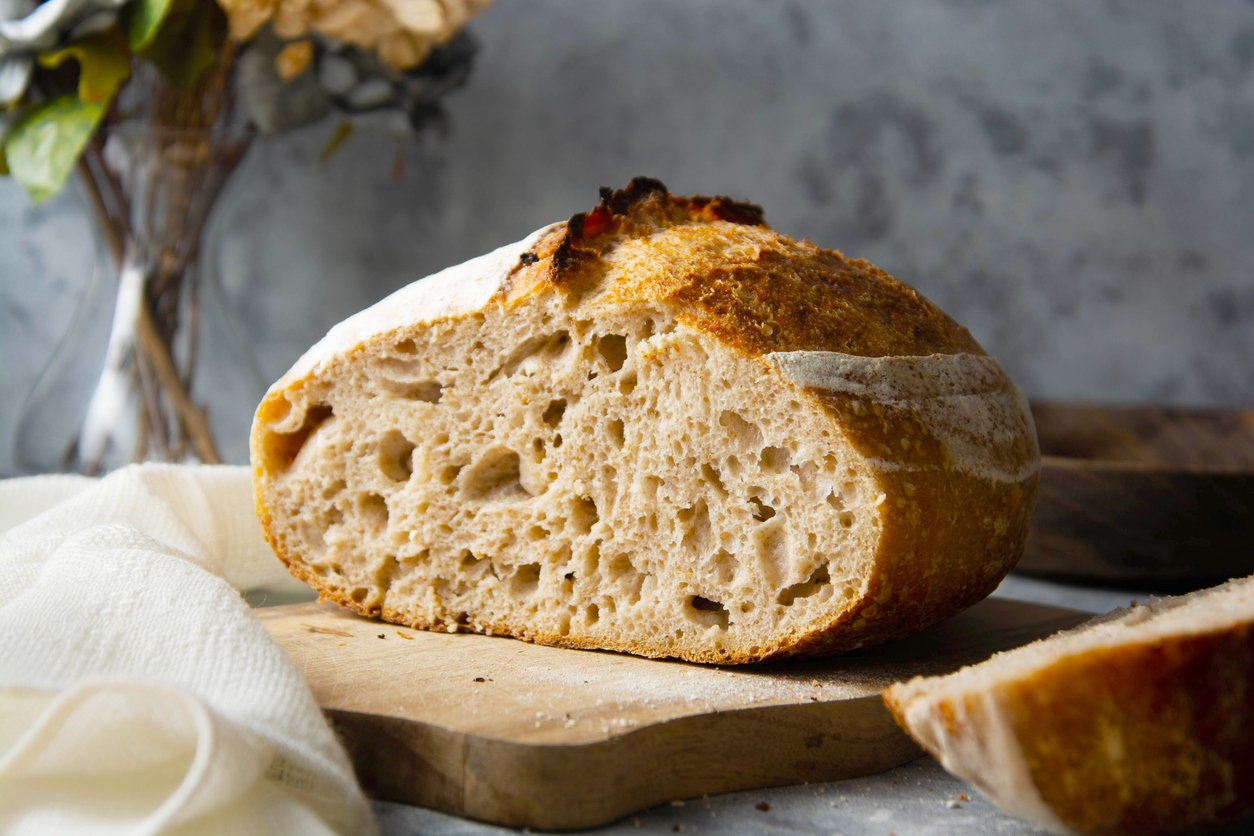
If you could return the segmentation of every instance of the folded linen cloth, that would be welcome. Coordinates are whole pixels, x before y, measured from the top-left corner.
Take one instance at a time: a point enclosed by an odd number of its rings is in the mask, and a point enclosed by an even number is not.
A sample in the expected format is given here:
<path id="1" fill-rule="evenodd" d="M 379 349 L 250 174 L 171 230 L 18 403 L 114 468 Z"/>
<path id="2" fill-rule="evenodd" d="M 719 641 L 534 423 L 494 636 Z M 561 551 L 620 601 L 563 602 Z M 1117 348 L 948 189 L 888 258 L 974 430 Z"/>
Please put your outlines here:
<path id="1" fill-rule="evenodd" d="M 302 587 L 287 575 L 267 547 L 253 513 L 248 470 L 243 467 L 146 465 L 123 468 L 101 480 L 73 477 L 37 477 L 0 481 L 0 833 L 373 833 L 377 827 L 346 756 L 322 716 L 302 677 L 254 618 L 239 592 L 261 590 L 289 596 Z"/>

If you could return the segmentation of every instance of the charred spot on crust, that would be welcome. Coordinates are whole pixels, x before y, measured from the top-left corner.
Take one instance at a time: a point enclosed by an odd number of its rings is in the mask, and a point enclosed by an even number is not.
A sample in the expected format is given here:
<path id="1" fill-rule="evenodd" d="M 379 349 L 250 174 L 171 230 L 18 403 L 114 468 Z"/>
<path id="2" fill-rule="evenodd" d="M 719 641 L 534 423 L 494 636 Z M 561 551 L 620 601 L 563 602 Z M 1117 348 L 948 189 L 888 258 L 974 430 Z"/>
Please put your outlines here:
<path id="1" fill-rule="evenodd" d="M 534 252 L 528 251 L 522 253 L 519 258 L 520 263 L 525 266 L 529 266 L 538 262 L 540 258 Z"/>
<path id="2" fill-rule="evenodd" d="M 723 221 L 745 225 L 765 226 L 762 207 L 723 196 L 708 197 L 704 196 L 682 197 L 672 195 L 661 181 L 648 177 L 635 177 L 622 189 L 600 188 L 600 203 L 590 211 L 573 215 L 567 222 L 565 235 L 553 255 L 554 268 L 558 272 L 574 269 L 582 259 L 599 256 L 599 249 L 591 242 L 604 235 L 620 231 L 634 224 L 650 225 L 660 228 L 696 221 Z"/>
<path id="3" fill-rule="evenodd" d="M 718 220 L 747 225 L 765 225 L 762 207 L 723 196 L 708 197 L 704 196 L 680 197 L 672 195 L 662 182 L 654 178 L 636 177 L 623 189 L 600 188 L 600 203 L 591 211 L 574 215 L 568 221 L 569 238 L 587 240 L 617 229 L 621 221 L 638 218 L 662 221 L 661 225 L 672 225 L 685 220 Z M 661 215 L 657 218 L 648 218 L 652 215 Z"/>

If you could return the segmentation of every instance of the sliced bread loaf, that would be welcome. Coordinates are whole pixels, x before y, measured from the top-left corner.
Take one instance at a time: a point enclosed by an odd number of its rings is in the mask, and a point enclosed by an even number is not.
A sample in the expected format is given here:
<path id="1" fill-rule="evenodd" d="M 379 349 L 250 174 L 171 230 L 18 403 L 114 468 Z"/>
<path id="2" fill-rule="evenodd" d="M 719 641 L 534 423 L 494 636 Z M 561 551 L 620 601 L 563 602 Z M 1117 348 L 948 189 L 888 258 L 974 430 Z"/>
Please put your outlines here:
<path id="1" fill-rule="evenodd" d="M 1057 832 L 1148 833 L 1193 831 L 1254 815 L 1254 580 L 1254 576 L 1187 596 L 1165 599 L 1111 614 L 1055 636 L 1001 654 L 947 676 L 915 679 L 886 690 L 885 700 L 901 725 L 951 772 L 971 782 L 1004 811 Z"/>
<path id="2" fill-rule="evenodd" d="M 1023 395 L 968 333 L 927 300 L 873 266 L 773 232 L 756 207 L 720 198 L 675 198 L 658 182 L 639 178 L 623 191 L 605 191 L 596 209 L 407 287 L 335 328 L 268 392 L 256 415 L 251 442 L 258 514 L 277 553 L 294 574 L 348 609 L 415 627 L 506 634 L 540 642 L 711 662 L 748 662 L 790 655 L 832 653 L 905 635 L 950 615 L 987 595 L 1021 554 L 1037 480 L 1039 452 Z"/>

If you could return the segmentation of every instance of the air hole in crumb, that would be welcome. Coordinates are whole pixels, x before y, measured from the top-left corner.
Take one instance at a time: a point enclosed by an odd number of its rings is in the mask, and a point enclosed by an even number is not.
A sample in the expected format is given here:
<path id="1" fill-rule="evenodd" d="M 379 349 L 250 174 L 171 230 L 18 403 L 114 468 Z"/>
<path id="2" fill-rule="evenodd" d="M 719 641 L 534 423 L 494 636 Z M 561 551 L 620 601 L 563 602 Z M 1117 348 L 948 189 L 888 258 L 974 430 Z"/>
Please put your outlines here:
<path id="1" fill-rule="evenodd" d="M 393 348 L 398 354 L 411 355 L 417 353 L 417 347 L 415 341 L 412 339 L 404 339 L 396 343 Z"/>
<path id="2" fill-rule="evenodd" d="M 835 510 L 839 511 L 843 510 L 845 506 L 841 498 L 833 491 L 826 496 L 825 500 L 829 506 L 830 506 Z"/>
<path id="3" fill-rule="evenodd" d="M 776 515 L 775 509 L 771 506 L 766 504 L 757 496 L 751 496 L 748 501 L 752 507 L 752 512 L 754 519 L 760 522 L 764 522 L 772 518 Z"/>
<path id="4" fill-rule="evenodd" d="M 822 565 L 815 569 L 807 581 L 791 585 L 780 591 L 777 597 L 777 602 L 784 606 L 791 606 L 796 600 L 813 596 L 830 584 L 830 575 L 827 565 Z"/>
<path id="5" fill-rule="evenodd" d="M 463 469 L 465 465 L 451 464 L 441 469 L 439 477 L 440 482 L 445 485 L 450 485 L 456 480 Z"/>
<path id="6" fill-rule="evenodd" d="M 598 570 L 601 558 L 600 549 L 600 541 L 594 541 L 589 548 L 585 551 L 582 563 L 582 570 L 585 575 L 591 576 Z"/>
<path id="7" fill-rule="evenodd" d="M 727 491 L 718 470 L 712 464 L 706 463 L 701 466 L 700 471 L 704 480 L 712 486 L 720 497 L 727 497 Z"/>
<path id="8" fill-rule="evenodd" d="M 600 610 L 597 604 L 593 603 L 588 605 L 585 610 L 586 616 L 586 624 L 589 626 L 595 625 L 599 621 L 600 615 Z"/>
<path id="9" fill-rule="evenodd" d="M 385 379 L 380 381 L 380 388 L 386 393 L 396 397 L 408 400 L 435 404 L 440 402 L 443 390 L 443 385 L 436 381 L 402 381 Z"/>
<path id="10" fill-rule="evenodd" d="M 361 516 L 373 533 L 378 533 L 386 529 L 389 516 L 388 506 L 384 497 L 376 493 L 365 493 L 359 498 L 358 509 Z"/>
<path id="11" fill-rule="evenodd" d="M 380 441 L 378 449 L 378 462 L 380 470 L 385 477 L 395 482 L 406 482 L 413 474 L 413 464 L 412 457 L 415 445 L 411 442 L 398 430 L 390 430 Z"/>
<path id="12" fill-rule="evenodd" d="M 607 426 L 610 438 L 616 446 L 621 447 L 625 444 L 625 433 L 624 422 L 620 419 L 612 419 Z"/>
<path id="13" fill-rule="evenodd" d="M 567 403 L 564 399 L 555 399 L 549 403 L 542 415 L 542 419 L 544 423 L 551 427 L 556 427 L 560 423 L 565 411 Z"/>
<path id="14" fill-rule="evenodd" d="M 581 496 L 575 500 L 569 517 L 570 521 L 579 534 L 587 534 L 599 519 L 599 512 L 595 501 L 590 496 Z"/>
<path id="15" fill-rule="evenodd" d="M 395 554 L 386 554 L 379 564 L 379 568 L 375 569 L 375 588 L 380 590 L 380 595 L 386 595 L 388 590 L 391 588 L 391 583 L 398 567 Z"/>
<path id="16" fill-rule="evenodd" d="M 561 636 L 565 636 L 569 635 L 571 626 L 571 615 L 568 613 L 562 615 L 558 627 L 558 634 Z"/>
<path id="17" fill-rule="evenodd" d="M 473 569 L 483 563 L 485 559 L 477 556 L 470 550 L 461 550 L 458 568 L 463 572 Z"/>
<path id="18" fill-rule="evenodd" d="M 729 615 L 723 604 L 698 595 L 693 595 L 688 600 L 685 614 L 691 621 L 706 627 L 717 627 L 724 630 L 728 629 Z"/>
<path id="19" fill-rule="evenodd" d="M 739 567 L 739 561 L 729 552 L 725 549 L 720 549 L 713 559 L 713 570 L 714 578 L 721 584 L 725 585 L 731 583 Z"/>
<path id="20" fill-rule="evenodd" d="M 517 453 L 507 448 L 495 448 L 485 453 L 482 458 L 469 469 L 463 480 L 463 492 L 468 498 L 476 500 L 511 500 L 524 498 L 531 495 L 520 482 L 520 460 Z"/>
<path id="21" fill-rule="evenodd" d="M 841 526 L 845 528 L 852 528 L 854 524 L 854 514 L 849 511 L 844 511 L 839 514 L 838 519 Z"/>
<path id="22" fill-rule="evenodd" d="M 299 428 L 289 433 L 270 432 L 264 436 L 263 454 L 269 470 L 285 470 L 290 467 L 312 434 L 333 417 L 333 408 L 326 404 L 318 404 L 308 409 Z M 282 410 L 286 414 L 291 409 L 290 404 Z"/>
<path id="23" fill-rule="evenodd" d="M 662 480 L 654 476 L 646 476 L 643 481 L 642 486 L 642 493 L 644 498 L 651 502 L 656 500 L 660 489 L 662 485 Z"/>
<path id="24" fill-rule="evenodd" d="M 618 387 L 621 394 L 628 395 L 632 393 L 636 387 L 638 382 L 637 374 L 633 371 L 624 374 L 620 381 Z"/>
<path id="25" fill-rule="evenodd" d="M 639 602 L 646 577 L 643 573 L 638 571 L 628 556 L 621 554 L 610 560 L 606 568 L 606 577 L 617 586 L 625 604 L 634 604 Z"/>
<path id="26" fill-rule="evenodd" d="M 679 520 L 686 529 L 681 542 L 683 548 L 698 555 L 706 552 L 712 540 L 712 529 L 708 506 L 704 499 L 699 499 L 693 506 L 680 510 L 677 515 Z"/>
<path id="27" fill-rule="evenodd" d="M 560 449 L 563 443 L 563 439 L 561 434 L 557 433 L 554 437 L 553 444 L 553 449 Z"/>
<path id="28" fill-rule="evenodd" d="M 516 597 L 529 597 L 535 593 L 539 584 L 541 568 L 539 563 L 529 563 L 518 567 L 511 579 L 509 588 L 510 594 Z"/>
<path id="29" fill-rule="evenodd" d="M 551 533 L 548 529 L 538 525 L 534 525 L 527 529 L 526 538 L 534 542 L 548 538 Z"/>
<path id="30" fill-rule="evenodd" d="M 605 361 L 611 372 L 616 372 L 622 369 L 627 356 L 626 341 L 625 336 L 612 334 L 601 337 L 597 343 L 597 351 Z"/>
<path id="31" fill-rule="evenodd" d="M 779 447 L 769 446 L 762 449 L 760 456 L 760 465 L 762 469 L 768 472 L 780 472 L 789 466 L 790 458 L 790 454 L 786 449 Z"/>
<path id="32" fill-rule="evenodd" d="M 350 597 L 352 601 L 359 604 L 363 603 L 369 594 L 367 588 L 357 587 L 350 592 Z"/>
<path id="33" fill-rule="evenodd" d="M 502 365 L 487 378 L 486 382 L 490 383 L 499 376 L 509 377 L 516 373 L 529 359 L 537 363 L 550 362 L 563 354 L 570 342 L 569 332 L 562 331 L 550 336 L 537 336 L 525 341 L 514 350 Z"/>
<path id="34" fill-rule="evenodd" d="M 725 411 L 720 414 L 719 423 L 734 440 L 746 446 L 756 449 L 762 445 L 762 434 L 757 426 L 747 421 L 740 415 L 733 411 Z"/>

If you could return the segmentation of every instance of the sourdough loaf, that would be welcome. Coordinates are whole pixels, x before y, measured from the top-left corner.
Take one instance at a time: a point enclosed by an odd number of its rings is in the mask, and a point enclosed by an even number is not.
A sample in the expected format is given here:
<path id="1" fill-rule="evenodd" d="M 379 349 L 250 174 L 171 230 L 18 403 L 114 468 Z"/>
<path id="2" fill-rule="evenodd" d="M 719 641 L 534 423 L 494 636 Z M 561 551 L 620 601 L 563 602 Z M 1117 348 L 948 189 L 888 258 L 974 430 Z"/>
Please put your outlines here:
<path id="1" fill-rule="evenodd" d="M 1040 461 L 1031 417 L 1021 393 L 971 336 L 930 302 L 873 266 L 773 232 L 757 207 L 721 198 L 678 198 L 654 180 L 637 179 L 622 191 L 605 191 L 597 208 L 410 286 L 336 327 L 271 388 L 256 413 L 251 440 L 258 514 L 272 546 L 294 574 L 349 610 L 414 627 L 504 634 L 545 643 L 730 663 L 841 651 L 906 635 L 987 596 L 1021 554 Z"/>
<path id="2" fill-rule="evenodd" d="M 1254 813 L 1254 576 L 1195 594 L 1135 606 L 942 677 L 918 678 L 886 690 L 884 699 L 902 726 L 949 770 L 972 783 L 1006 812 L 1057 832 L 1110 833 L 1187 832 L 1239 820 Z"/>

